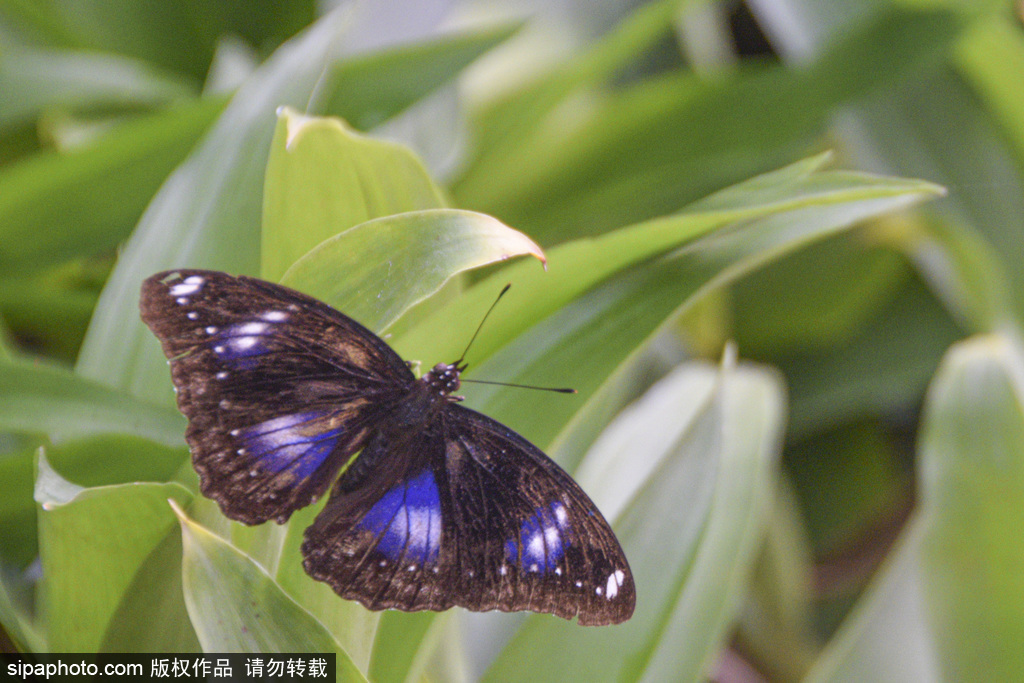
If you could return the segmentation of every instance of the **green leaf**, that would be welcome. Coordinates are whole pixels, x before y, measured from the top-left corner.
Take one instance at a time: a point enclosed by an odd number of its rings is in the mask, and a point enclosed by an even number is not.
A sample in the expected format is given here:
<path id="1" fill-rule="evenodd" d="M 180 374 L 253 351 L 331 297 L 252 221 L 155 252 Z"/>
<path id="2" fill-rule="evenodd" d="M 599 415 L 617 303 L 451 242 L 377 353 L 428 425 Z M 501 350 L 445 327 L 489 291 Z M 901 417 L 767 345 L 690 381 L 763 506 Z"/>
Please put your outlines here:
<path id="1" fill-rule="evenodd" d="M 368 670 L 371 653 L 378 642 L 377 627 L 383 613 L 368 611 L 359 602 L 343 600 L 325 583 L 313 580 L 305 571 L 302 565 L 301 545 L 306 527 L 310 526 L 326 500 L 293 513 L 283 534 L 277 534 L 277 538 L 265 539 L 252 551 L 264 552 L 271 551 L 275 553 L 276 570 L 273 575 L 281 589 L 311 613 L 333 636 L 360 670 Z M 408 639 L 401 644 L 403 651 L 416 651 L 416 642 Z M 284 535 L 284 542 L 280 542 L 280 535 Z"/>
<path id="2" fill-rule="evenodd" d="M 183 266 L 212 268 L 234 272 L 257 273 L 262 185 L 273 129 L 273 111 L 283 104 L 300 105 L 307 101 L 348 21 L 343 13 L 333 12 L 284 45 L 241 86 L 226 109 L 187 161 L 169 177 L 139 222 L 103 292 L 76 366 L 82 374 L 142 397 L 170 402 L 167 370 L 157 343 L 139 320 L 137 312 L 139 287 L 146 277 L 163 269 Z"/>
<path id="3" fill-rule="evenodd" d="M 0 130 L 38 118 L 46 110 L 52 108 L 75 109 L 97 109 L 120 106 L 135 107 L 156 105 L 191 96 L 196 92 L 193 85 L 168 74 L 161 74 L 152 65 L 117 55 L 83 51 L 27 49 L 20 47 L 5 51 L 0 62 L 0 91 L 5 95 L 0 101 Z"/>
<path id="4" fill-rule="evenodd" d="M 402 683 L 422 678 L 425 665 L 424 654 L 429 654 L 436 645 L 445 623 L 452 623 L 449 618 L 450 613 L 439 615 L 430 612 L 404 613 L 391 610 L 382 614 L 376 634 L 369 673 L 371 680 L 381 683 Z"/>
<path id="5" fill-rule="evenodd" d="M 984 103 L 986 108 L 1001 125 L 1003 133 L 1008 135 L 1016 150 L 1017 159 L 1024 153 L 1024 98 L 1016 85 L 1024 75 L 1024 42 L 1015 22 L 1000 10 L 981 21 L 975 22 L 958 43 L 955 55 L 958 69 Z"/>
<path id="6" fill-rule="evenodd" d="M 122 125 L 91 144 L 73 151 L 40 153 L 0 170 L 0 266 L 6 275 L 77 257 L 99 254 L 112 249 L 125 239 L 144 208 L 171 170 L 180 163 L 222 108 L 224 103 L 216 98 L 193 102 Z"/>
<path id="7" fill-rule="evenodd" d="M 36 453 L 40 440 L 29 437 L 6 436 L 7 445 L 0 457 L 0 480 L 5 481 L 5 493 L 0 498 L 0 536 L 5 540 L 0 551 L 0 566 L 10 567 L 12 571 L 21 571 L 31 563 L 38 555 L 36 504 L 33 497 Z M 2 576 L 0 580 L 6 583 L 9 578 L 18 583 L 17 576 Z"/>
<path id="8" fill-rule="evenodd" d="M 895 299 L 859 329 L 857 335 L 846 344 L 824 349 L 817 353 L 805 353 L 779 359 L 779 366 L 789 380 L 792 389 L 790 438 L 802 438 L 819 430 L 827 430 L 845 421 L 856 421 L 885 412 L 909 408 L 919 400 L 944 352 L 963 333 L 949 318 L 947 313 L 917 279 L 912 279 L 896 295 Z"/>
<path id="9" fill-rule="evenodd" d="M 121 432 L 147 438 L 162 444 L 180 445 L 184 431 L 184 418 L 172 408 L 149 404 L 58 367 L 22 361 L 5 362 L 0 370 L 0 429 L 49 433 L 54 438 L 64 439 L 107 432 Z"/>
<path id="10" fill-rule="evenodd" d="M 920 506 L 867 591 L 817 661 L 807 679 L 811 683 L 874 680 L 1001 680 L 1015 677 L 1022 666 L 1020 648 L 1024 583 L 1016 569 L 1024 559 L 1024 547 L 1015 531 L 1022 522 L 1019 500 L 1024 491 L 1024 352 L 1012 336 L 990 335 L 973 338 L 950 348 L 928 392 L 920 444 Z"/>
<path id="11" fill-rule="evenodd" d="M 671 72 L 622 88 L 591 88 L 563 92 L 562 106 L 570 113 L 508 140 L 505 146 L 470 168 L 452 189 L 459 205 L 497 215 L 546 246 L 586 234 L 594 234 L 679 209 L 682 205 L 720 187 L 785 162 L 815 143 L 838 107 L 915 73 L 924 61 L 935 60 L 951 42 L 959 22 L 946 12 L 890 11 L 838 35 L 829 52 L 800 70 L 785 66 L 745 68 L 713 79 L 698 79 L 688 72 Z"/>
<path id="12" fill-rule="evenodd" d="M 182 564 L 186 605 L 200 641 L 207 652 L 250 652 L 254 653 L 333 652 L 337 654 L 338 680 L 366 680 L 327 630 L 311 615 L 286 595 L 263 569 L 249 558 L 226 542 L 186 517 L 180 509 L 176 509 L 181 529 L 184 550 Z"/>
<path id="13" fill-rule="evenodd" d="M 1024 543 L 1018 530 L 1024 527 L 1024 389 L 1024 350 L 1015 336 L 994 335 L 974 338 L 953 347 L 943 362 L 928 395 L 920 447 L 921 521 L 923 528 L 921 566 L 926 607 L 945 679 L 1010 680 L 1024 668 L 1024 577 L 1018 569 L 1024 565 Z"/>
<path id="14" fill-rule="evenodd" d="M 367 37 L 357 33 L 365 27 L 342 9 L 331 12 L 280 47 L 237 91 L 230 104 L 188 160 L 172 174 L 147 210 L 124 249 L 102 295 L 76 366 L 84 375 L 130 391 L 135 396 L 170 402 L 166 368 L 157 343 L 137 318 L 138 292 L 143 279 L 162 269 L 186 266 L 211 268 L 236 273 L 259 273 L 259 239 L 263 184 L 274 127 L 273 113 L 281 106 L 302 106 L 309 101 L 325 69 L 337 55 L 337 46 L 348 36 L 360 35 L 353 45 L 365 48 Z M 357 15 L 362 22 L 372 21 L 372 17 Z M 417 24 L 416 33 L 430 28 Z"/>
<path id="15" fill-rule="evenodd" d="M 429 362 L 456 357 L 479 317 L 464 311 L 484 311 L 504 281 L 515 284 L 502 303 L 501 316 L 494 316 L 469 355 L 473 376 L 536 385 L 573 386 L 587 400 L 625 358 L 635 351 L 670 315 L 677 315 L 713 286 L 721 285 L 766 262 L 865 219 L 934 196 L 938 189 L 926 183 L 839 172 L 808 174 L 802 164 L 798 173 L 786 168 L 776 174 L 793 181 L 781 183 L 774 202 L 757 195 L 749 205 L 742 204 L 742 193 L 733 190 L 737 203 L 701 212 L 698 207 L 679 215 L 615 231 L 596 239 L 570 243 L 548 251 L 550 274 L 533 273 L 518 263 L 483 281 L 394 343 L 405 358 L 421 358 Z M 477 385 L 462 387 L 471 403 L 542 445 L 549 444 L 579 408 L 579 399 L 551 396 L 539 397 L 526 405 L 514 393 Z M 705 236 L 664 257 L 630 270 L 630 266 L 716 227 L 730 225 L 733 220 L 743 220 L 729 229 Z"/>
<path id="16" fill-rule="evenodd" d="M 912 520 L 891 550 L 883 566 L 878 569 L 875 579 L 858 601 L 855 608 L 817 659 L 805 678 L 806 683 L 860 683 L 864 681 L 886 681 L 916 683 L 942 680 L 939 674 L 937 655 L 923 602 L 920 568 L 921 526 Z"/>
<path id="17" fill-rule="evenodd" d="M 665 378 L 615 420 L 594 445 L 576 474 L 579 481 L 613 523 L 629 560 L 638 588 L 638 607 L 632 619 L 619 626 L 587 630 L 551 617 L 531 616 L 489 671 L 488 680 L 563 680 L 577 678 L 629 680 L 647 677 L 653 680 L 696 680 L 706 674 L 726 636 L 757 554 L 774 485 L 774 466 L 784 422 L 784 395 L 779 381 L 770 373 L 753 369 L 715 369 L 685 365 Z M 523 662 L 545 662 L 544 667 L 526 667 Z"/>
<path id="18" fill-rule="evenodd" d="M 20 276 L 0 277 L 0 315 L 9 325 L 15 338 L 31 340 L 32 349 L 36 354 L 51 357 L 70 364 L 74 361 L 97 300 L 101 284 L 83 276 L 85 269 L 82 263 L 70 262 L 57 267 Z"/>
<path id="19" fill-rule="evenodd" d="M 367 130 L 398 114 L 415 102 L 451 80 L 464 68 L 479 56 L 505 40 L 515 32 L 519 25 L 512 25 L 447 36 L 424 43 L 408 45 L 343 61 L 328 73 L 325 82 L 325 110 L 344 119 L 357 129 Z"/>
<path id="20" fill-rule="evenodd" d="M 80 486 L 88 487 L 144 481 L 162 482 L 170 480 L 187 460 L 187 452 L 183 446 L 173 448 L 144 439 L 124 434 L 99 434 L 85 438 L 67 440 L 55 445 L 47 445 L 48 464 L 62 477 Z M 38 554 L 37 531 L 37 506 L 33 498 L 34 482 L 34 464 L 39 440 L 26 437 L 18 441 L 18 447 L 10 449 L 0 457 L 0 481 L 5 481 L 5 493 L 0 498 L 0 534 L 5 540 L 0 560 L 20 569 L 28 565 Z"/>
<path id="21" fill-rule="evenodd" d="M 266 279 L 277 282 L 299 258 L 325 240 L 366 221 L 402 212 L 441 207 L 444 203 L 441 193 L 415 155 L 405 147 L 355 134 L 338 119 L 306 116 L 288 108 L 278 111 L 278 120 L 267 166 L 264 195 L 261 274 Z"/>
<path id="22" fill-rule="evenodd" d="M 44 458 L 40 458 L 36 497 L 43 510 L 40 516 L 40 554 L 43 571 L 41 609 L 44 616 L 49 648 L 55 652 L 99 652 L 113 620 L 132 590 L 135 580 L 147 568 L 174 530 L 175 519 L 167 503 L 170 497 L 187 505 L 192 495 L 178 484 L 131 484 L 83 489 L 69 498 L 52 495 L 58 488 L 68 493 L 75 490 L 50 469 Z M 163 637 L 158 633 L 181 634 L 190 632 L 182 610 L 161 613 L 160 623 L 134 620 L 134 628 L 147 630 L 137 634 L 139 642 L 159 642 Z M 173 604 L 173 594 L 157 593 L 136 597 L 150 606 Z"/>
<path id="23" fill-rule="evenodd" d="M 736 340 L 746 353 L 758 357 L 800 352 L 837 346 L 856 336 L 869 319 L 890 300 L 909 275 L 905 260 L 896 250 L 871 244 L 862 232 L 852 232 L 805 248 L 752 273 L 737 284 L 730 296 L 735 303 Z M 817 283 L 815 287 L 806 287 L 809 282 Z"/>
<path id="24" fill-rule="evenodd" d="M 412 306 L 427 298 L 458 273 L 521 255 L 530 254 L 543 262 L 544 256 L 539 247 L 524 235 L 483 214 L 449 209 L 410 212 L 362 223 L 322 243 L 296 262 L 282 278 L 282 283 L 314 295 L 374 330 L 385 330 Z M 388 292 L 387 306 L 381 300 L 381 292 Z M 344 281 L 336 273 L 346 273 Z"/>
<path id="25" fill-rule="evenodd" d="M 242 4 L 188 0 L 170 5 L 159 2 L 136 2 L 132 0 L 83 0 L 72 3 L 56 2 L 26 2 L 22 0 L 3 0 L 2 5 L 6 21 L 36 41 L 76 47 L 91 51 L 110 51 L 126 54 L 199 79 L 206 74 L 216 40 L 224 35 L 238 35 L 253 45 L 270 49 L 284 37 L 293 34 L 316 17 L 316 3 L 312 0 L 298 0 L 284 4 L 270 0 L 254 0 Z"/>

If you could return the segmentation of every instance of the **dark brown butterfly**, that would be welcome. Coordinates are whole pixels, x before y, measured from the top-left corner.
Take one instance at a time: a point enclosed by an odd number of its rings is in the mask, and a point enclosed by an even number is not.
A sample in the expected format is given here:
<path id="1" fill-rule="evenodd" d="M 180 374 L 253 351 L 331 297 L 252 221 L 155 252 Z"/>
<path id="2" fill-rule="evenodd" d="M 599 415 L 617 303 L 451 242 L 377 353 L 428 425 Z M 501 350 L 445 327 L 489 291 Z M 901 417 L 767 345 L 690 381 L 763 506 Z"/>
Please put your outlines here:
<path id="1" fill-rule="evenodd" d="M 281 285 L 213 271 L 177 270 L 156 274 L 142 284 L 141 317 L 159 339 L 170 362 L 179 407 L 188 419 L 187 438 L 204 495 L 216 500 L 227 517 L 249 524 L 287 520 L 293 512 L 314 502 L 333 484 L 327 504 L 306 531 L 302 548 L 305 570 L 345 598 L 357 600 L 370 609 L 443 610 L 457 605 L 473 610 L 534 611 L 551 613 L 589 625 L 615 624 L 631 617 L 636 594 L 628 563 L 608 523 L 576 483 L 536 447 L 500 423 L 456 403 L 462 365 L 441 363 L 417 380 L 405 362 L 376 335 L 329 306 Z"/>

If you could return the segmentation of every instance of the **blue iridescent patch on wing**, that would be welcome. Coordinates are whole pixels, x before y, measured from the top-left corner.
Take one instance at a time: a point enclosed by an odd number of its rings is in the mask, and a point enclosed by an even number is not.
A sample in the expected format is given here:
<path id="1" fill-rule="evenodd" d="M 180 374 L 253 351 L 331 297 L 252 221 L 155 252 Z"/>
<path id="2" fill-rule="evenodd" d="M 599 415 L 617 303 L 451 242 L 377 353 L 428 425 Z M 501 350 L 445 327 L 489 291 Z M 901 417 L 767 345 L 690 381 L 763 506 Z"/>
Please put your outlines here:
<path id="1" fill-rule="evenodd" d="M 257 460 L 261 467 L 275 473 L 288 470 L 300 479 L 310 476 L 318 469 L 334 448 L 341 434 L 342 429 L 322 430 L 319 420 L 328 414 L 320 410 L 287 415 L 269 420 L 247 428 L 238 430 L 234 435 L 242 446 L 240 453 Z"/>
<path id="2" fill-rule="evenodd" d="M 441 508 L 438 490 L 433 474 L 428 468 L 414 478 L 401 482 L 383 495 L 356 525 L 370 531 L 379 538 L 375 549 L 391 560 L 411 562 L 421 566 L 435 561 L 440 550 L 441 534 Z"/>
<path id="3" fill-rule="evenodd" d="M 212 336 L 212 349 L 219 359 L 229 365 L 238 369 L 249 369 L 257 364 L 256 357 L 269 352 L 268 341 L 272 336 L 270 332 L 273 326 L 273 322 L 264 320 L 253 321 L 235 324 L 221 330 L 214 328 L 207 328 L 206 332 Z"/>
<path id="4" fill-rule="evenodd" d="M 559 573 L 558 562 L 564 555 L 566 547 L 570 544 L 570 529 L 568 513 L 562 501 L 555 501 L 539 510 L 522 522 L 519 538 L 506 540 L 505 545 L 506 560 L 519 564 L 527 572 L 555 571 Z"/>

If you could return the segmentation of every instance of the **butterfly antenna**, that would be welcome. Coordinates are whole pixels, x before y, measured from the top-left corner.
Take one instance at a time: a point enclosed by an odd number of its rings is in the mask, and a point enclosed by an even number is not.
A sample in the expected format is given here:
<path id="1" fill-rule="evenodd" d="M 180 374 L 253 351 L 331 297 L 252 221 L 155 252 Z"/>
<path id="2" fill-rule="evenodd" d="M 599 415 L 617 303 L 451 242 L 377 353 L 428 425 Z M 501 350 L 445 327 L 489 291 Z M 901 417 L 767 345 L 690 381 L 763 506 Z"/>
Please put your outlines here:
<path id="1" fill-rule="evenodd" d="M 466 347 L 458 359 L 452 364 L 458 366 L 462 364 L 468 351 L 477 337 L 488 317 L 502 297 L 511 288 L 511 282 L 505 285 L 483 317 L 481 321 Z"/>
<path id="2" fill-rule="evenodd" d="M 502 386 L 537 390 L 576 394 L 578 390 L 571 388 L 560 388 L 529 385 L 482 380 L 472 379 L 460 379 L 464 383 L 474 383 L 495 385 Z"/>

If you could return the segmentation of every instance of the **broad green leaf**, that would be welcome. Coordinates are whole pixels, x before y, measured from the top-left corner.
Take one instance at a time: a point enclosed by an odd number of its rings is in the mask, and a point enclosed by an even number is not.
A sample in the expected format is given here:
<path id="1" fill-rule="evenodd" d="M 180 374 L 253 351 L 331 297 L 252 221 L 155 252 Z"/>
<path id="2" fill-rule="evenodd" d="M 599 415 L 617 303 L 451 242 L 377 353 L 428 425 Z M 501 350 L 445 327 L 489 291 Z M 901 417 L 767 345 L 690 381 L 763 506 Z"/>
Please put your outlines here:
<path id="1" fill-rule="evenodd" d="M 70 364 L 74 362 L 97 300 L 102 283 L 90 278 L 89 267 L 79 260 L 19 276 L 0 277 L 0 315 L 18 338 L 31 340 L 34 354 L 50 357 Z M 89 263 L 99 265 L 99 269 L 103 268 L 103 261 Z"/>
<path id="2" fill-rule="evenodd" d="M 1024 565 L 1024 543 L 1018 530 L 1024 527 L 1024 388 L 1024 350 L 1015 336 L 993 335 L 972 338 L 953 347 L 944 360 L 928 393 L 920 446 L 920 481 L 922 538 L 921 570 L 926 608 L 945 680 L 1011 680 L 1024 668 L 1024 577 L 1019 569 Z"/>
<path id="3" fill-rule="evenodd" d="M 1024 587 L 1016 570 L 1024 555 L 1015 527 L 1020 524 L 1019 502 L 1024 481 L 1024 355 L 1012 336 L 988 335 L 969 340 L 951 348 L 929 389 L 920 445 L 920 506 L 870 587 L 819 658 L 806 680 L 814 683 L 873 680 L 901 681 L 990 680 L 1013 678 L 1020 669 L 1021 609 Z"/>
<path id="4" fill-rule="evenodd" d="M 928 683 L 940 681 L 938 657 L 930 630 L 922 592 L 920 558 L 921 528 L 916 519 L 908 524 L 873 581 L 827 646 L 819 655 L 809 673 L 803 680 L 807 683 L 861 683 L 865 681 L 900 683 Z"/>
<path id="5" fill-rule="evenodd" d="M 109 432 L 128 433 L 168 445 L 180 445 L 184 431 L 184 418 L 174 409 L 148 403 L 55 366 L 25 361 L 13 361 L 0 366 L 0 430 L 44 432 L 56 440 Z"/>
<path id="6" fill-rule="evenodd" d="M 35 584 L 23 574 L 15 575 L 13 571 L 4 567 L 0 581 L 0 621 L 9 639 L 19 651 L 34 652 L 43 652 L 47 650 L 45 633 L 42 632 L 41 626 L 34 617 L 32 602 L 34 595 Z"/>
<path id="7" fill-rule="evenodd" d="M 907 409 L 919 400 L 946 349 L 963 334 L 930 292 L 917 279 L 911 279 L 896 295 L 895 299 L 867 322 L 850 341 L 836 347 L 780 358 L 778 364 L 788 379 L 792 393 L 790 434 L 797 439 L 848 421 L 856 420 L 894 410 Z"/>
<path id="8" fill-rule="evenodd" d="M 461 310 L 484 310 L 504 280 L 515 284 L 469 355 L 472 376 L 501 381 L 576 387 L 581 397 L 543 396 L 525 403 L 516 394 L 491 387 L 463 386 L 464 392 L 473 406 L 516 428 L 541 445 L 548 444 L 580 407 L 580 399 L 588 399 L 614 370 L 672 314 L 679 314 L 713 286 L 724 284 L 767 261 L 877 214 L 906 206 L 934 195 L 937 189 L 926 183 L 835 172 L 814 174 L 779 191 L 788 201 L 703 212 L 699 210 L 613 232 L 596 239 L 566 244 L 548 252 L 550 276 L 532 273 L 514 263 L 497 276 L 484 280 L 455 302 Z M 421 358 L 427 362 L 454 357 L 478 316 L 453 314 L 454 305 L 440 309 L 426 324 L 395 340 L 405 358 Z M 711 227 L 727 225 L 740 214 L 745 221 L 694 241 L 672 254 L 628 271 L 631 261 L 681 243 Z M 502 340 L 507 344 L 495 353 Z"/>
<path id="9" fill-rule="evenodd" d="M 388 611 L 381 616 L 375 640 L 368 676 L 377 683 L 402 683 L 419 679 L 423 675 L 424 655 L 429 654 L 434 648 L 444 624 L 452 620 L 446 615 L 437 615 L 429 612 L 407 613 Z"/>
<path id="10" fill-rule="evenodd" d="M 172 479 L 187 460 L 187 452 L 184 446 L 170 447 L 145 439 L 125 434 L 101 433 L 81 439 L 73 439 L 47 446 L 46 454 L 50 466 L 64 478 L 81 486 L 99 486 L 143 481 L 164 482 Z M 33 497 L 36 450 L 40 440 L 25 437 L 17 448 L 11 448 L 0 457 L 0 481 L 5 482 L 4 495 L 0 496 L 0 534 L 4 539 L 0 562 L 19 568 L 27 566 L 38 553 L 37 532 L 37 506 Z"/>
<path id="11" fill-rule="evenodd" d="M 287 107 L 278 111 L 278 121 L 268 160 L 264 190 L 263 227 L 261 235 L 262 277 L 277 282 L 298 259 L 322 242 L 360 223 L 392 214 L 444 206 L 441 193 L 413 153 L 405 147 L 355 134 L 339 119 L 305 116 Z"/>
<path id="12" fill-rule="evenodd" d="M 644 676 L 654 680 L 694 680 L 706 675 L 726 635 L 756 556 L 773 489 L 775 461 L 784 420 L 783 392 L 776 377 L 755 369 L 723 369 L 720 374 L 705 366 L 684 366 L 661 381 L 610 425 L 577 471 L 578 480 L 613 523 L 630 563 L 638 588 L 638 607 L 632 619 L 619 626 L 585 630 L 554 618 L 531 615 L 488 673 L 488 680 L 563 680 L 575 678 L 629 680 Z"/>
<path id="13" fill-rule="evenodd" d="M 892 298 L 896 289 L 904 284 L 910 273 L 903 256 L 893 248 L 872 244 L 869 231 L 860 230 L 844 234 L 793 253 L 751 274 L 739 282 L 732 292 L 736 320 L 734 334 L 739 345 L 749 354 L 759 357 L 834 347 L 848 341 Z M 814 281 L 815 287 L 805 286 Z"/>
<path id="14" fill-rule="evenodd" d="M 285 44 L 241 86 L 228 106 L 188 160 L 169 177 L 139 222 L 103 292 L 76 366 L 81 373 L 144 398 L 169 401 L 169 382 L 158 344 L 137 317 L 138 291 L 144 278 L 168 267 L 209 267 L 235 272 L 258 273 L 258 243 L 262 183 L 273 127 L 272 112 L 283 103 L 299 105 L 307 100 L 335 43 L 347 24 L 342 12 L 330 13 L 304 33 Z"/>
<path id="15" fill-rule="evenodd" d="M 76 487 L 61 482 L 59 477 L 40 457 L 36 499 L 42 506 L 40 517 L 40 553 L 43 575 L 40 604 L 48 637 L 48 647 L 55 652 L 99 652 L 115 616 L 131 590 L 138 575 L 145 572 L 154 552 L 174 533 L 175 519 L 167 503 L 170 497 L 187 504 L 193 496 L 178 484 L 129 484 L 83 489 L 68 499 L 63 493 L 55 499 L 53 491 L 73 492 Z M 183 610 L 160 613 L 167 623 L 133 621 L 137 630 L 149 624 L 148 636 L 138 633 L 141 642 L 147 637 L 159 642 L 159 632 L 187 633 Z M 168 605 L 167 595 L 155 594 L 135 597 L 153 608 L 157 604 Z"/>
<path id="16" fill-rule="evenodd" d="M 404 46 L 344 61 L 329 72 L 325 80 L 325 110 L 344 119 L 358 130 L 368 130 L 402 111 L 413 103 L 452 79 L 466 66 L 486 51 L 505 40 L 515 32 L 517 26 L 500 26 L 473 32 L 440 37 L 429 42 Z"/>
<path id="17" fill-rule="evenodd" d="M 828 157 L 818 156 L 747 181 L 704 200 L 677 214 L 623 228 L 594 239 L 585 239 L 562 245 L 548 252 L 548 272 L 541 273 L 524 263 L 512 264 L 436 313 L 449 319 L 438 325 L 448 332 L 440 336 L 432 325 L 421 326 L 397 340 L 395 345 L 410 358 L 442 359 L 459 350 L 460 339 L 468 339 L 479 318 L 456 315 L 453 309 L 484 311 L 504 282 L 513 282 L 513 288 L 503 301 L 501 313 L 488 322 L 488 333 L 476 341 L 474 357 L 487 357 L 498 343 L 520 333 L 607 278 L 725 226 L 764 217 L 788 215 L 803 218 L 802 227 L 775 225 L 755 229 L 742 225 L 750 234 L 748 250 L 761 263 L 776 255 L 768 252 L 772 234 L 797 239 L 801 230 L 809 230 L 813 220 L 833 216 L 844 224 L 941 193 L 941 189 L 927 183 L 843 172 L 816 172 Z M 680 256 L 699 259 L 701 249 L 694 247 Z M 727 237 L 720 240 L 711 237 L 711 244 L 741 242 Z M 754 192 L 743 191 L 749 186 Z"/>
<path id="18" fill-rule="evenodd" d="M 155 340 L 137 318 L 138 291 L 142 281 L 154 272 L 171 267 L 206 267 L 237 273 L 259 273 L 259 238 L 263 182 L 275 123 L 273 113 L 281 106 L 302 107 L 311 97 L 326 67 L 338 58 L 339 43 L 351 50 L 371 49 L 375 41 L 393 40 L 396 36 L 360 34 L 374 18 L 364 13 L 348 13 L 345 6 L 329 13 L 283 45 L 238 89 L 230 104 L 190 158 L 172 174 L 148 208 L 126 246 L 98 304 L 76 368 L 85 375 L 150 399 L 170 401 L 166 368 Z M 405 28 L 410 35 L 421 35 L 431 29 L 429 21 Z"/>
<path id="19" fill-rule="evenodd" d="M 1024 152 L 1024 99 L 1016 85 L 1024 76 L 1024 40 L 1014 22 L 1002 12 L 995 12 L 985 20 L 976 22 L 957 44 L 955 55 L 958 69 L 984 101 L 987 110 L 1002 124 L 1002 128 L 1016 148 L 1016 155 L 1019 159 Z"/>
<path id="20" fill-rule="evenodd" d="M 545 120 L 572 95 L 584 89 L 596 87 L 614 78 L 633 64 L 637 57 L 672 33 L 676 13 L 681 3 L 677 0 L 662 0 L 646 4 L 627 16 L 598 41 L 570 60 L 557 60 L 551 66 L 551 70 L 540 74 L 525 85 L 486 104 L 475 122 L 478 141 L 472 166 L 458 182 L 461 192 L 488 191 L 489 179 L 494 172 L 502 173 L 501 164 L 509 159 L 524 139 L 529 139 L 544 128 Z M 479 89 L 486 90 L 490 83 L 483 83 Z M 512 62 L 519 57 L 513 50 Z"/>
<path id="21" fill-rule="evenodd" d="M 81 0 L 74 2 L 25 2 L 21 0 L 4 0 L 0 6 L 12 27 L 23 31 L 34 40 L 93 51 L 110 51 L 132 56 L 199 79 L 206 74 L 216 40 L 223 35 L 239 35 L 253 45 L 269 50 L 284 37 L 293 34 L 316 17 L 316 3 L 312 0 L 298 0 L 284 4 L 270 0 L 254 0 L 240 4 L 188 0 L 168 5 L 162 2 L 137 2 L 133 0 Z"/>
<path id="22" fill-rule="evenodd" d="M 366 680 L 327 630 L 310 614 L 285 594 L 263 568 L 226 542 L 186 517 L 180 509 L 175 509 L 180 522 L 184 550 L 182 564 L 184 593 L 187 607 L 201 644 L 206 652 L 286 653 L 291 652 L 336 652 L 339 681 Z"/>
<path id="23" fill-rule="evenodd" d="M 5 94 L 0 100 L 0 129 L 37 118 L 49 108 L 80 109 L 99 109 L 118 106 L 133 107 L 158 105 L 193 95 L 196 88 L 182 79 L 161 73 L 151 65 L 118 55 L 74 50 L 43 50 L 20 47 L 5 51 L 0 59 L 0 91 Z"/>
<path id="24" fill-rule="evenodd" d="M 70 152 L 43 152 L 0 170 L 0 267 L 6 275 L 77 257 L 96 255 L 115 248 L 128 234 L 146 205 L 170 171 L 182 161 L 222 108 L 224 103 L 217 98 L 192 102 L 124 124 L 88 145 Z"/>
<path id="25" fill-rule="evenodd" d="M 4 452 L 0 456 L 0 480 L 5 482 L 4 494 L 0 498 L 0 538 L 5 539 L 0 550 L 0 566 L 9 567 L 12 575 L 0 577 L 0 581 L 5 582 L 9 579 L 19 582 L 17 574 L 29 565 L 38 555 L 36 504 L 33 498 L 36 454 L 41 438 L 19 437 L 8 434 L 5 438 Z"/>
<path id="26" fill-rule="evenodd" d="M 875 94 L 847 112 L 844 125 L 837 130 L 847 147 L 873 168 L 901 175 L 923 177 L 957 190 L 946 200 L 929 207 L 927 215 L 946 223 L 919 235 L 917 231 L 903 231 L 908 253 L 953 314 L 984 332 L 999 328 L 1009 303 L 1020 319 L 1024 305 L 1024 260 L 1010 256 L 1020 252 L 1020 226 L 1016 217 L 1024 213 L 1024 187 L 1019 152 L 1009 148 L 1024 135 L 1012 122 L 1020 117 L 1017 88 L 1022 53 L 1019 36 L 1012 38 L 1011 20 L 998 2 L 953 3 L 949 6 L 967 15 L 988 5 L 991 16 L 967 26 L 950 50 L 953 59 L 931 64 L 891 88 Z M 811 2 L 801 9 L 817 15 L 807 21 L 825 36 L 847 30 L 845 25 L 834 26 L 836 14 L 817 11 L 822 5 Z M 1001 257 L 1003 263 L 991 269 L 990 264 Z M 942 251 L 951 243 L 957 250 Z"/>
<path id="27" fill-rule="evenodd" d="M 323 506 L 324 501 L 298 511 L 291 517 L 285 531 L 283 544 L 276 538 L 267 539 L 255 550 L 264 551 L 269 548 L 277 551 L 279 559 L 272 574 L 281 589 L 319 620 L 320 624 L 329 631 L 359 669 L 364 672 L 369 669 L 371 654 L 377 641 L 378 622 L 383 613 L 369 611 L 357 602 L 341 599 L 327 584 L 313 580 L 305 571 L 302 565 L 301 546 L 305 529 L 311 525 Z M 402 652 L 416 652 L 418 642 L 409 637 L 401 643 Z"/>
<path id="28" fill-rule="evenodd" d="M 468 171 L 452 189 L 460 205 L 498 215 L 545 246 L 585 234 L 594 234 L 679 209 L 682 205 L 742 177 L 763 171 L 797 155 L 819 138 L 837 106 L 860 98 L 911 73 L 948 47 L 958 22 L 945 12 L 892 11 L 840 36 L 816 62 L 798 70 L 782 66 L 746 68 L 715 79 L 700 80 L 688 73 L 670 72 L 609 93 L 598 91 L 571 92 L 588 107 L 572 99 L 562 104 L 574 114 L 537 128 Z"/>
<path id="29" fill-rule="evenodd" d="M 313 294 L 374 330 L 386 330 L 402 313 L 432 294 L 457 273 L 521 255 L 530 254 L 543 262 L 544 256 L 539 247 L 524 235 L 483 214 L 449 209 L 437 209 L 404 213 L 362 223 L 322 243 L 300 259 L 285 274 L 282 283 Z M 381 300 L 382 292 L 389 292 L 386 307 Z M 338 273 L 345 273 L 345 279 L 338 278 Z"/>

